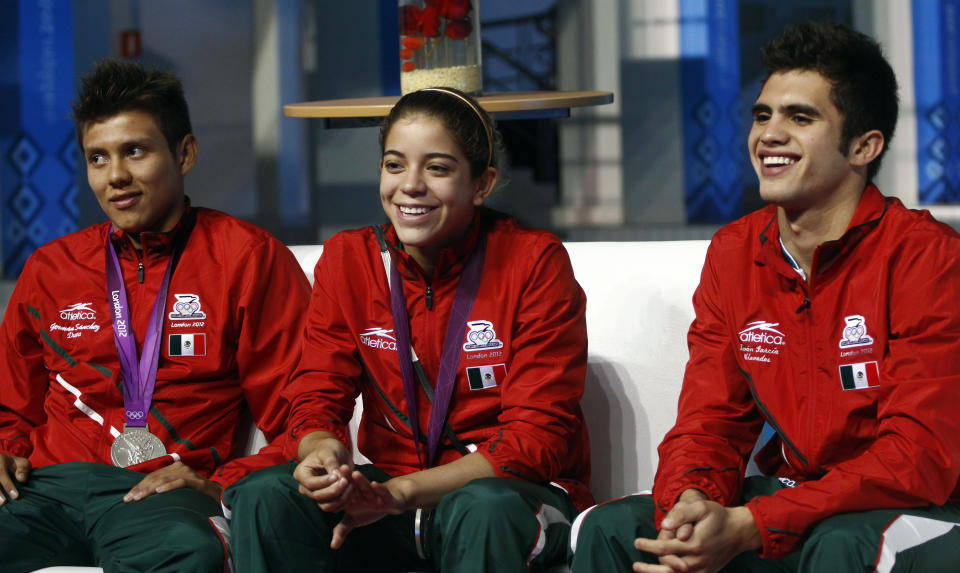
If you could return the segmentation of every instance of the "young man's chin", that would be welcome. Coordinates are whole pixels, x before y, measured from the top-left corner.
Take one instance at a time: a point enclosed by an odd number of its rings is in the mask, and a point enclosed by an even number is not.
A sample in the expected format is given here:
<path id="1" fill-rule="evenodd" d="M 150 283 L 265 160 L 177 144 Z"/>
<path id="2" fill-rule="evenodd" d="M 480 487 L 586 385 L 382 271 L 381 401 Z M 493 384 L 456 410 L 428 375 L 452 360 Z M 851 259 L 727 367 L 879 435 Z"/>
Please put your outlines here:
<path id="1" fill-rule="evenodd" d="M 151 231 L 151 226 L 140 221 L 131 221 L 130 219 L 121 217 L 109 217 L 112 224 L 113 229 L 122 231 L 127 234 L 138 235 L 143 232 L 147 232 Z"/>

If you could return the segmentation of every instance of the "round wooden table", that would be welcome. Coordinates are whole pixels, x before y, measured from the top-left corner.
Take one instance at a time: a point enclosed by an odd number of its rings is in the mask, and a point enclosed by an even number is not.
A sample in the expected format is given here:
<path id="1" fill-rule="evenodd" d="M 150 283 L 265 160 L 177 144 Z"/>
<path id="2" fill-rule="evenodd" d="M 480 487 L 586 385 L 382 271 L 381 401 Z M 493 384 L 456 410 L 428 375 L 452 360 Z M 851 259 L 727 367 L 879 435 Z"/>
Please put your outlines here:
<path id="1" fill-rule="evenodd" d="M 592 106 L 605 104 L 613 102 L 613 93 L 605 91 L 534 91 L 520 92 L 489 93 L 477 98 L 481 106 L 498 119 L 523 119 L 549 117 L 567 117 L 571 107 Z M 289 117 L 320 118 L 328 119 L 328 127 L 346 127 L 356 125 L 376 125 L 380 118 L 387 115 L 400 96 L 385 96 L 383 97 L 353 98 L 296 103 L 284 105 L 284 114 Z"/>

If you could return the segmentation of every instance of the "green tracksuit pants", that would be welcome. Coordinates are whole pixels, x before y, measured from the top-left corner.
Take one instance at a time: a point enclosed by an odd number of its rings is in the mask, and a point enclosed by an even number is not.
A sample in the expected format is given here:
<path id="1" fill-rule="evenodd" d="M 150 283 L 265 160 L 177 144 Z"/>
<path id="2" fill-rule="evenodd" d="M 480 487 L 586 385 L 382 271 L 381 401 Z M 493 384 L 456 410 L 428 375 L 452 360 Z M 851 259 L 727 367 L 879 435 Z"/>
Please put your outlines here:
<path id="1" fill-rule="evenodd" d="M 232 548 L 237 573 L 274 571 L 357 572 L 423 571 L 504 573 L 538 571 L 565 560 L 569 525 L 577 511 L 565 494 L 557 488 L 517 480 L 493 478 L 475 480 L 444 497 L 429 517 L 421 513 L 422 540 L 427 559 L 419 557 L 414 534 L 416 511 L 390 516 L 350 532 L 340 550 L 329 549 L 332 530 L 343 514 L 322 512 L 312 500 L 300 494 L 292 474 L 295 463 L 259 471 L 235 483 L 224 493 L 224 502 L 231 510 Z M 390 477 L 374 466 L 361 466 L 357 468 L 373 481 L 384 481 Z"/>
<path id="2" fill-rule="evenodd" d="M 762 559 L 753 551 L 740 554 L 724 568 L 724 572 L 790 573 L 857 572 L 899 573 L 960 572 L 960 504 L 950 503 L 943 506 L 912 509 L 880 510 L 836 515 L 817 524 L 799 551 L 781 560 Z M 633 542 L 636 537 L 656 538 L 657 532 L 654 522 L 654 503 L 650 495 L 634 495 L 595 506 L 577 518 L 571 537 L 572 573 L 607 573 L 613 571 L 631 571 L 631 562 L 657 563 L 657 557 L 634 549 Z M 783 487 L 775 477 L 753 477 L 746 480 L 741 503 L 759 495 L 769 495 Z"/>
<path id="3" fill-rule="evenodd" d="M 0 571 L 7 573 L 26 572 L 54 565 L 99 566 L 107 572 L 222 572 L 227 564 L 227 549 L 214 523 L 218 520 L 225 526 L 218 501 L 193 489 L 183 488 L 149 496 L 139 501 L 124 503 L 122 497 L 143 478 L 143 474 L 112 466 L 82 462 L 71 462 L 33 469 L 26 483 L 18 483 L 19 498 L 0 505 Z"/>

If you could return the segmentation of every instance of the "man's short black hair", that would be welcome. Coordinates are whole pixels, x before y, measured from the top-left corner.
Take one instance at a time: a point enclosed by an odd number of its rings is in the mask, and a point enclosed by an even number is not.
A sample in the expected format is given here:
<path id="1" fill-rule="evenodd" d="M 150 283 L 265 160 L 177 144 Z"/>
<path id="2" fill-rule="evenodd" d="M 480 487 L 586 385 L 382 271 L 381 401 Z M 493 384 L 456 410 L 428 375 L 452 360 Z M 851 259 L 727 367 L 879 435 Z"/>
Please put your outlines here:
<path id="1" fill-rule="evenodd" d="M 81 79 L 77 100 L 72 105 L 73 115 L 78 141 L 82 148 L 84 131 L 90 124 L 101 122 L 124 111 L 141 111 L 151 115 L 163 134 L 172 152 L 176 153 L 176 147 L 186 135 L 192 133 L 188 107 L 180 80 L 172 72 L 156 69 L 146 69 L 138 63 L 122 60 L 106 59 L 97 63 L 92 71 Z"/>
<path id="2" fill-rule="evenodd" d="M 791 26 L 763 48 L 762 57 L 768 80 L 772 74 L 797 70 L 817 72 L 832 84 L 830 99 L 844 117 L 841 138 L 841 151 L 846 154 L 851 140 L 876 128 L 883 134 L 885 142 L 883 150 L 868 166 L 868 179 L 873 179 L 879 169 L 882 158 L 888 148 L 896 127 L 899 103 L 897 81 L 894 71 L 885 58 L 879 44 L 871 37 L 834 22 L 804 22 Z"/>

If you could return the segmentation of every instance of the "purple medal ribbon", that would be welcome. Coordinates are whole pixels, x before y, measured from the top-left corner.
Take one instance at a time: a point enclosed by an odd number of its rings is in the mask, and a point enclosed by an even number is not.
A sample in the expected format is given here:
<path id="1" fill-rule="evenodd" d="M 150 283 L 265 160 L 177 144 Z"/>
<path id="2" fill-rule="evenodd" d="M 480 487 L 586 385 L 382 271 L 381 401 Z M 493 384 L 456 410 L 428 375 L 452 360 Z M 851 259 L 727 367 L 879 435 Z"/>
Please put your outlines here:
<path id="1" fill-rule="evenodd" d="M 108 301 L 112 310 L 114 339 L 119 354 L 126 422 L 128 427 L 145 427 L 147 415 L 152 399 L 158 366 L 163 316 L 174 261 L 179 251 L 175 248 L 168 263 L 154 306 L 144 341 L 141 357 L 137 356 L 136 342 L 133 334 L 128 302 L 119 261 L 108 234 L 106 246 L 106 266 Z"/>
<path id="2" fill-rule="evenodd" d="M 442 431 L 445 423 L 461 354 L 464 329 L 476 297 L 485 257 L 486 237 L 482 231 L 476 247 L 465 266 L 459 280 L 449 320 L 438 373 L 434 399 L 430 415 L 427 440 L 427 467 L 432 467 Z M 391 260 L 391 304 L 396 336 L 397 350 L 410 424 L 418 457 L 421 463 L 419 422 L 411 350 L 409 322 L 400 274 L 395 264 Z"/>

